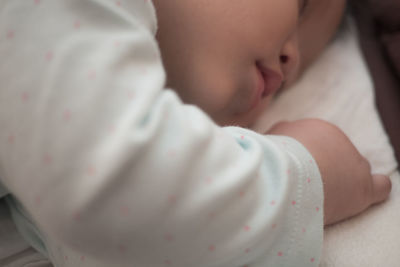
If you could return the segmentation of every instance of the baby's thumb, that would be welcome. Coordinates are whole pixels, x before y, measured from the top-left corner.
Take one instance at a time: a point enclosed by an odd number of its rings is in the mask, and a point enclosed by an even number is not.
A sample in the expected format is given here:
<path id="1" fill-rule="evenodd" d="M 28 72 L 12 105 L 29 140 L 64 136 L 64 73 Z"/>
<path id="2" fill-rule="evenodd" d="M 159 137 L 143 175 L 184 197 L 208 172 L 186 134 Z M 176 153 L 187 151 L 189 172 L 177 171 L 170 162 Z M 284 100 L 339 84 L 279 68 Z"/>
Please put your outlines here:
<path id="1" fill-rule="evenodd" d="M 392 185 L 391 181 L 388 176 L 382 175 L 374 175 L 372 176 L 373 184 L 373 203 L 371 204 L 375 204 L 383 201 L 387 199 L 391 191 Z"/>

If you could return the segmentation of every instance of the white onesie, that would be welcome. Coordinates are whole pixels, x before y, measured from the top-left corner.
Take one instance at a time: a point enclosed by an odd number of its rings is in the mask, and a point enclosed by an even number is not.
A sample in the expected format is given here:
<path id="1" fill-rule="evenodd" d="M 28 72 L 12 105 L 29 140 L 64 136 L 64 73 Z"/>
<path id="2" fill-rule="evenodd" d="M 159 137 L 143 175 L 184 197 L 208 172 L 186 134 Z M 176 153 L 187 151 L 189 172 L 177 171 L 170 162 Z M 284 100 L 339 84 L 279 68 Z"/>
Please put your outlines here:
<path id="1" fill-rule="evenodd" d="M 18 224 L 33 223 L 40 234 L 48 255 L 55 266 L 216 267 L 263 266 L 317 266 L 320 259 L 323 230 L 323 195 L 321 178 L 316 164 L 309 152 L 298 142 L 288 137 L 266 136 L 238 127 L 219 127 L 198 107 L 183 104 L 174 91 L 165 87 L 165 73 L 155 37 L 157 22 L 153 3 L 147 0 L 12 0 L 0 3 L 0 181 L 6 191 L 19 201 L 26 212 L 26 220 Z"/>

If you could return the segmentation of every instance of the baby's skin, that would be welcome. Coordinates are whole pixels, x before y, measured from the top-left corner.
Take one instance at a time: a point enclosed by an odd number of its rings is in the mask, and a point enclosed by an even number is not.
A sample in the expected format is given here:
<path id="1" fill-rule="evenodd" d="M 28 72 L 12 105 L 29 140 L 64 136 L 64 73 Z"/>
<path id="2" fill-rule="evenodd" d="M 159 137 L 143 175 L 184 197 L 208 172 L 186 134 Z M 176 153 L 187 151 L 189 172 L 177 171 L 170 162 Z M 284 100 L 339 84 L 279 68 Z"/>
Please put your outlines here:
<path id="1" fill-rule="evenodd" d="M 306 119 L 293 122 L 286 122 L 278 123 L 269 130 L 267 134 L 283 135 L 292 137 L 299 141 L 308 149 L 315 159 L 320 169 L 324 187 L 324 225 L 330 225 L 358 214 L 372 205 L 383 201 L 388 198 L 391 190 L 391 181 L 387 176 L 381 175 L 371 175 L 371 170 L 370 165 L 366 159 L 362 157 L 355 147 L 344 133 L 337 127 L 327 122 L 316 119 Z"/>

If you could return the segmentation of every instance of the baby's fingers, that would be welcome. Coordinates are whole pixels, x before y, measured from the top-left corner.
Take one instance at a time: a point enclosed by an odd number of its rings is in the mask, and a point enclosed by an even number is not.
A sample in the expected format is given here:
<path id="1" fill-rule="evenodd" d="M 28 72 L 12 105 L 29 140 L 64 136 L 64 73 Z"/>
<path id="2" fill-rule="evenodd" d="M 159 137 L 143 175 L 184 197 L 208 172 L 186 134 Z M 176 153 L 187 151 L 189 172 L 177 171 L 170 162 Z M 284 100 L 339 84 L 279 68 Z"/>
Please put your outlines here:
<path id="1" fill-rule="evenodd" d="M 374 175 L 372 176 L 373 190 L 372 203 L 370 204 L 375 204 L 383 201 L 387 199 L 391 191 L 392 186 L 391 181 L 388 176 L 382 175 Z"/>

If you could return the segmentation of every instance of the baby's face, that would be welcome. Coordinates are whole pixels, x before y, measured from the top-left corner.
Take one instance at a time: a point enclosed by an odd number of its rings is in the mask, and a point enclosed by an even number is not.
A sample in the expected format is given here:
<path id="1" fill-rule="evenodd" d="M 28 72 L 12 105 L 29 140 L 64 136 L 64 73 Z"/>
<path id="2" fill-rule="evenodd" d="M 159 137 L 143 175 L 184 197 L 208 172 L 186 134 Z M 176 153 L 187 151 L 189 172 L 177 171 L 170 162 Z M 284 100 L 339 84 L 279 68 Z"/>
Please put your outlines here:
<path id="1" fill-rule="evenodd" d="M 185 0 L 154 0 L 158 19 L 158 27 L 157 37 L 167 74 L 167 86 L 176 90 L 184 102 L 197 105 L 203 109 L 220 125 L 232 125 L 249 126 L 267 105 L 281 86 L 291 84 L 299 75 L 302 68 L 308 65 L 330 40 L 340 20 L 345 0 Z M 304 64 L 300 63 L 303 56 Z"/>

